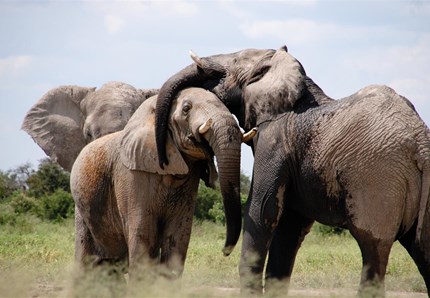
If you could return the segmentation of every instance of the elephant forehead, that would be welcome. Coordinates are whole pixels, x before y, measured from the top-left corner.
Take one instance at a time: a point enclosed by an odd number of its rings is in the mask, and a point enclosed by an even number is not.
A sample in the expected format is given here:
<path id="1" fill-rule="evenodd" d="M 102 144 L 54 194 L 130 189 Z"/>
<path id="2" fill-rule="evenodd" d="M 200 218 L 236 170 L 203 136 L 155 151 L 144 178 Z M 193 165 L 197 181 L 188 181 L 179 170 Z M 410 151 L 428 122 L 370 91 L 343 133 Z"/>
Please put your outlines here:
<path id="1" fill-rule="evenodd" d="M 192 100 L 198 98 L 212 99 L 216 99 L 217 97 L 212 93 L 204 89 L 200 88 L 191 87 L 191 88 L 184 89 L 179 92 L 177 98 L 175 99 L 179 102 L 181 102 L 185 100 Z"/>
<path id="2" fill-rule="evenodd" d="M 192 103 L 193 109 L 197 110 L 200 112 L 206 110 L 210 110 L 215 108 L 214 112 L 221 112 L 230 114 L 227 108 L 215 94 L 211 92 L 201 88 L 188 88 L 179 92 L 177 99 L 173 102 L 172 107 L 172 113 L 175 113 L 175 109 L 179 113 L 181 112 L 179 107 L 186 101 Z"/>

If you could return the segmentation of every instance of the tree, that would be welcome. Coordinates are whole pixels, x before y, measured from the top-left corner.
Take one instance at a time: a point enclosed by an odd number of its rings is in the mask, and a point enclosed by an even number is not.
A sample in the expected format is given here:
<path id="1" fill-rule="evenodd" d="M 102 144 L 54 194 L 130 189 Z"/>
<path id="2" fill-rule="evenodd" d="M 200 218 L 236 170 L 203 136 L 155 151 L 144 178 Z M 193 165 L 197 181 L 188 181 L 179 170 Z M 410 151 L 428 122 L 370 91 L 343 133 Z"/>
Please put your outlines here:
<path id="1" fill-rule="evenodd" d="M 10 196 L 14 191 L 18 190 L 18 187 L 16 182 L 8 173 L 1 171 L 0 172 L 0 200 L 4 199 Z"/>
<path id="2" fill-rule="evenodd" d="M 0 171 L 0 199 L 4 199 L 9 197 L 16 191 L 25 191 L 28 187 L 26 183 L 28 179 L 34 172 L 31 163 L 27 162 L 27 163 L 21 165 L 14 169 L 9 170 L 5 172 Z"/>
<path id="3" fill-rule="evenodd" d="M 43 195 L 52 194 L 58 190 L 56 189 L 61 189 L 67 192 L 70 192 L 70 174 L 65 171 L 55 162 L 48 158 L 44 158 L 46 159 L 41 160 L 37 171 L 32 174 L 27 180 L 28 190 L 28 195 L 38 198 L 42 197 Z"/>

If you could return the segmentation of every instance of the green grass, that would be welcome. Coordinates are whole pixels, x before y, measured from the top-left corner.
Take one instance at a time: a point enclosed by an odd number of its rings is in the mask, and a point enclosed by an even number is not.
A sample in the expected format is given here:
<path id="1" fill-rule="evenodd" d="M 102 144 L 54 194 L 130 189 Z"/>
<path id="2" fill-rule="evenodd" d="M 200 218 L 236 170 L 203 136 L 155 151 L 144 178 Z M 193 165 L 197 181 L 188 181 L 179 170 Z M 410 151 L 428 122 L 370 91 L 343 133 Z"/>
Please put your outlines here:
<path id="1" fill-rule="evenodd" d="M 31 217 L 18 220 L 13 226 L 0 225 L 0 297 L 69 297 L 75 295 L 81 297 L 111 297 L 115 296 L 142 297 L 186 297 L 237 296 L 239 287 L 238 266 L 240 251 L 240 242 L 230 257 L 223 257 L 221 250 L 224 243 L 225 227 L 207 222 L 195 223 L 182 279 L 174 282 L 162 280 L 151 282 L 151 286 L 129 287 L 126 294 L 120 290 L 113 289 L 113 284 L 102 280 L 99 276 L 105 276 L 103 272 L 98 272 L 95 276 L 89 277 L 86 286 L 78 287 L 74 286 L 73 260 L 74 248 L 74 235 L 73 220 L 68 220 L 64 223 L 50 224 Z M 361 263 L 361 254 L 355 241 L 349 234 L 324 236 L 312 231 L 305 240 L 298 254 L 290 286 L 291 292 L 303 289 L 311 290 L 326 289 L 349 289 L 355 292 L 360 279 Z M 386 291 L 427 292 L 424 283 L 414 264 L 403 248 L 397 242 L 392 249 L 386 277 Z"/>
<path id="2" fill-rule="evenodd" d="M 298 253 L 291 283 L 291 288 L 323 288 L 327 289 L 334 288 L 349 288 L 356 289 L 360 280 L 362 260 L 359 248 L 355 240 L 348 234 L 337 236 L 326 236 L 322 237 L 315 233 L 310 233 L 307 237 Z M 426 292 L 425 284 L 414 263 L 403 247 L 397 241 L 393 246 L 390 256 L 386 276 L 386 291 Z"/>

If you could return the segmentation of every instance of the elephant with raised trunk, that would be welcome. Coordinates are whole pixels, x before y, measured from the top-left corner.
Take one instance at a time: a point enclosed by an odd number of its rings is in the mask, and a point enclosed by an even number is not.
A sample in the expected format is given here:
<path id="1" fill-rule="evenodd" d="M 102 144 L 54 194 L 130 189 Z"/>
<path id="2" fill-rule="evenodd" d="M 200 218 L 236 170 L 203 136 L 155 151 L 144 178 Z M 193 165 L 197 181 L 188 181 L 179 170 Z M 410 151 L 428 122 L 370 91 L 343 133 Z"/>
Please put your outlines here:
<path id="1" fill-rule="evenodd" d="M 182 272 L 190 238 L 199 180 L 203 179 L 209 186 L 213 184 L 218 175 L 213 159 L 216 155 L 220 186 L 226 215 L 227 236 L 223 253 L 229 255 L 240 236 L 241 228 L 240 177 L 240 151 L 243 136 L 233 116 L 214 94 L 200 88 L 190 88 L 180 92 L 175 99 L 168 120 L 167 154 L 171 163 L 161 168 L 158 163 L 155 141 L 155 114 L 156 96 L 147 99 L 136 111 L 122 131 L 107 135 L 92 142 L 85 147 L 77 158 L 71 173 L 71 188 L 76 207 L 76 260 L 82 264 L 90 263 L 95 264 L 109 260 L 121 260 L 128 261 L 131 275 L 140 264 L 163 264 L 178 277 Z"/>
<path id="2" fill-rule="evenodd" d="M 250 141 L 255 157 L 252 185 L 245 213 L 242 250 L 240 265 L 241 286 L 244 291 L 261 292 L 263 269 L 268 254 L 266 273 L 266 292 L 273 281 L 287 281 L 280 284 L 287 288 L 298 249 L 315 220 L 325 224 L 347 228 L 357 241 L 362 253 L 363 264 L 359 293 L 367 293 L 376 289 L 375 294 L 383 296 L 386 267 L 390 250 L 394 241 L 399 240 L 412 257 L 425 281 L 428 293 L 430 289 L 430 143 L 429 130 L 409 101 L 386 86 L 369 86 L 346 98 L 335 100 L 329 97 L 308 76 L 300 63 L 283 47 L 278 50 L 244 50 L 239 52 L 202 58 L 192 53 L 194 63 L 171 77 L 160 89 L 157 106 L 157 139 L 160 163 L 165 163 L 165 120 L 173 95 L 186 86 L 202 86 L 214 92 L 237 117 L 241 126 L 246 129 L 258 127 L 257 137 Z"/>
<path id="3" fill-rule="evenodd" d="M 44 151 L 50 157 L 66 170 L 70 172 L 73 164 L 79 153 L 86 144 L 104 135 L 123 129 L 127 122 L 143 101 L 157 93 L 159 89 L 137 89 L 132 86 L 122 82 L 108 82 L 98 89 L 94 87 L 86 87 L 71 85 L 60 86 L 50 90 L 40 99 L 34 105 L 27 113 L 23 122 L 22 129 L 27 132 Z"/>

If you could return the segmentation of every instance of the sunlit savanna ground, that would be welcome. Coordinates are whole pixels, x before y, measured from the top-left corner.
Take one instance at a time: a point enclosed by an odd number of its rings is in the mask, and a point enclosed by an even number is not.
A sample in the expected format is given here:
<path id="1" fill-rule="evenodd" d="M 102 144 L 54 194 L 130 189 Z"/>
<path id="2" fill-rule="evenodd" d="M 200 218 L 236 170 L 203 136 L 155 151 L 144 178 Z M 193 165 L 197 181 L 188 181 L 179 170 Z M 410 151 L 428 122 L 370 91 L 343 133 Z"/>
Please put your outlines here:
<path id="1" fill-rule="evenodd" d="M 74 229 L 72 219 L 60 224 L 45 223 L 35 218 L 26 218 L 18 221 L 14 226 L 1 226 L 0 237 L 0 297 L 176 297 L 234 297 L 239 295 L 239 280 L 237 267 L 240 253 L 240 243 L 230 257 L 224 257 L 221 252 L 224 241 L 225 230 L 223 226 L 207 222 L 195 223 L 184 271 L 181 281 L 168 281 L 161 279 L 147 283 L 124 287 L 105 280 L 106 272 L 99 272 L 77 286 L 74 282 L 73 258 L 74 250 Z M 290 287 L 289 296 L 317 296 L 340 297 L 354 295 L 360 278 L 361 257 L 357 244 L 349 234 L 341 235 L 323 236 L 313 230 L 308 236 L 298 254 Z M 386 279 L 387 297 L 426 297 L 425 285 L 415 265 L 402 247 L 397 242 L 391 252 Z M 278 293 L 281 298 L 286 293 Z"/>

